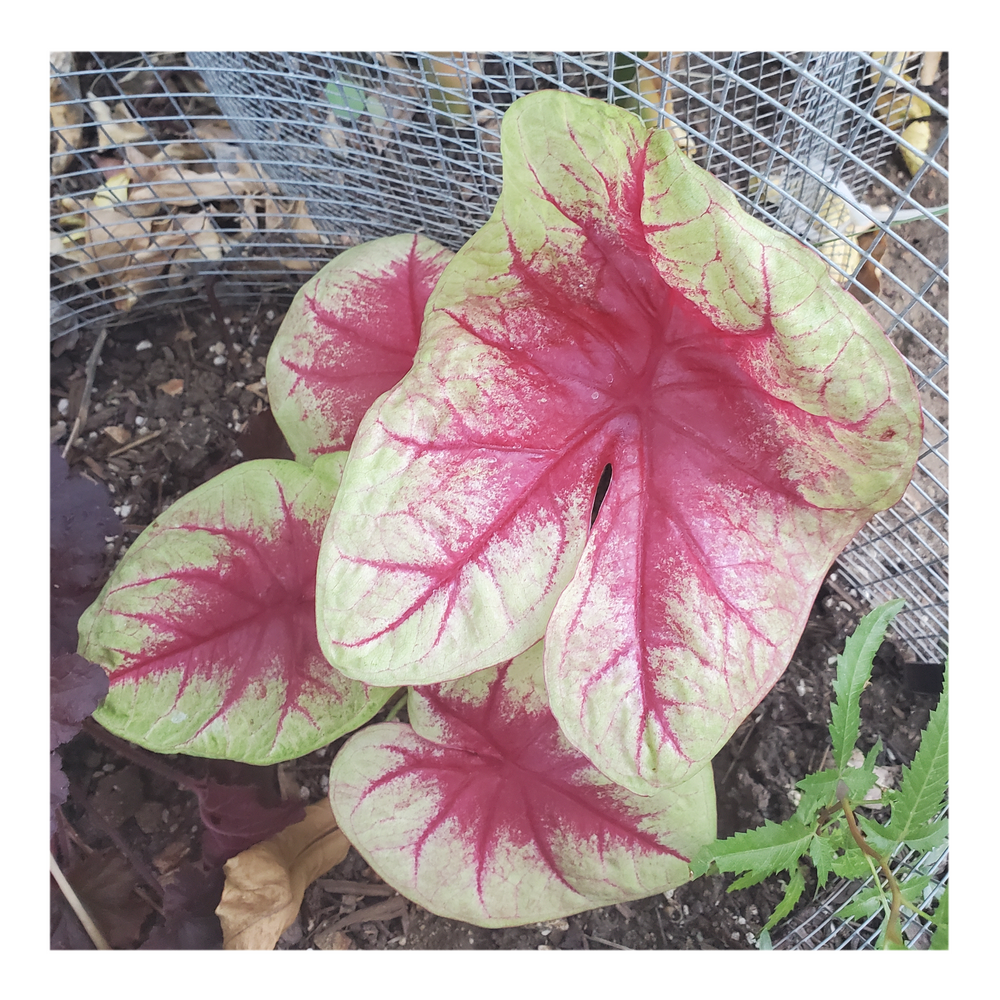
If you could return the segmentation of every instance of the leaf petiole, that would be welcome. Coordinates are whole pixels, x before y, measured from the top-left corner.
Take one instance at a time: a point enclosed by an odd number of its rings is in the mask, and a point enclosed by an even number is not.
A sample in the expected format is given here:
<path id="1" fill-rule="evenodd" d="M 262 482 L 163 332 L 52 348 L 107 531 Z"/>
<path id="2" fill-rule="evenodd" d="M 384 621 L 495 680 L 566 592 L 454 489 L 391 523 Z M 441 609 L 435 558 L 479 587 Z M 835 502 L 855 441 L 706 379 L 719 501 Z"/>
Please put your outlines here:
<path id="1" fill-rule="evenodd" d="M 886 939 L 896 945 L 903 946 L 900 924 L 900 914 L 904 901 L 897 882 L 889 867 L 887 860 L 870 846 L 858 826 L 846 794 L 847 788 L 844 782 L 840 781 L 837 788 L 840 803 L 853 838 L 865 855 L 877 862 L 885 877 L 891 893 L 891 902 L 886 927 Z M 876 883 L 882 891 L 876 876 Z"/>

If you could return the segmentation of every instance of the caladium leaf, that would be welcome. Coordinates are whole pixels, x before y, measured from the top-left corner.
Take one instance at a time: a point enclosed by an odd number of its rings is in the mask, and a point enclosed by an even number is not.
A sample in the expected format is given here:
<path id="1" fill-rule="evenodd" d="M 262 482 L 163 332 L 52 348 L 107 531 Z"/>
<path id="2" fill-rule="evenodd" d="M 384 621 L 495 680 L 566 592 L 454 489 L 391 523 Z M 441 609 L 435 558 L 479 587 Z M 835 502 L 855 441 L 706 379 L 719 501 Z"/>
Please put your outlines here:
<path id="1" fill-rule="evenodd" d="M 348 449 L 363 415 L 378 396 L 395 385 L 411 366 L 427 300 L 452 253 L 426 237 L 409 234 L 375 240 L 342 252 L 299 290 L 269 351 L 266 369 L 269 397 L 274 417 L 298 460 L 310 465 L 317 455 Z"/>
<path id="2" fill-rule="evenodd" d="M 330 793 L 334 813 L 343 831 L 372 867 L 400 892 L 438 915 L 489 927 L 511 926 L 556 918 L 591 908 L 644 897 L 676 887 L 690 878 L 688 860 L 715 836 L 715 806 L 711 768 L 705 768 L 674 788 L 639 797 L 608 779 L 566 741 L 549 709 L 543 681 L 541 643 L 513 660 L 450 683 L 411 689 L 408 703 L 411 725 L 388 723 L 370 726 L 351 737 L 336 756 L 331 770 Z"/>
<path id="3" fill-rule="evenodd" d="M 746 215 L 725 187 L 679 151 L 666 131 L 650 130 L 626 111 L 574 95 L 547 90 L 518 100 L 503 119 L 504 190 L 492 218 L 449 263 L 430 300 L 413 369 L 362 421 L 322 545 L 317 590 L 320 642 L 330 661 L 350 676 L 381 684 L 438 682 L 512 657 L 545 634 L 546 679 L 554 713 L 568 738 L 610 776 L 639 792 L 676 782 L 708 761 L 785 669 L 826 568 L 866 519 L 897 501 L 909 480 L 922 436 L 919 400 L 902 358 L 860 304 L 832 283 L 814 252 Z M 612 468 L 610 487 L 591 532 L 592 500 L 606 465 Z"/>
<path id="4" fill-rule="evenodd" d="M 175 503 L 137 538 L 80 622 L 80 654 L 104 667 L 109 677 L 109 694 L 93 716 L 111 732 L 157 752 L 176 752 L 264 764 L 297 757 L 325 745 L 371 718 L 393 692 L 347 679 L 331 668 L 319 649 L 315 626 L 314 587 L 320 537 L 341 477 L 345 454 L 320 457 L 311 470 L 295 462 L 276 460 L 251 461 L 224 472 Z"/>

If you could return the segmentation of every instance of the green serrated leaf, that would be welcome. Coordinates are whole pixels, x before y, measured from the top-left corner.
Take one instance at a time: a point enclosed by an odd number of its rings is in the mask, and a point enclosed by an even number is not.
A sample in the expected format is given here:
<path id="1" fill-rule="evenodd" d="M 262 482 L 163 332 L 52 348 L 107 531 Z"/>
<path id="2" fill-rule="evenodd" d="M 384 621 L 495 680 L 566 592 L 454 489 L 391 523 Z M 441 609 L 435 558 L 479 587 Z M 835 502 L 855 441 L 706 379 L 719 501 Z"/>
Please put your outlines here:
<path id="1" fill-rule="evenodd" d="M 830 864 L 834 873 L 841 877 L 849 879 L 863 879 L 871 875 L 871 867 L 860 848 L 855 847 L 846 851 L 843 855 L 835 857 Z"/>
<path id="2" fill-rule="evenodd" d="M 928 950 L 948 950 L 948 888 L 946 888 L 940 899 L 932 916 L 932 922 L 935 927 Z"/>
<path id="3" fill-rule="evenodd" d="M 767 820 L 763 826 L 714 843 L 701 850 L 692 861 L 691 867 L 694 878 L 703 875 L 713 861 L 721 872 L 745 873 L 756 881 L 785 870 L 791 870 L 801 856 L 808 854 L 810 842 L 815 835 L 810 827 L 793 818 L 779 825 Z"/>
<path id="4" fill-rule="evenodd" d="M 870 677 L 873 659 L 883 639 L 888 625 L 904 606 L 905 600 L 897 599 L 877 607 L 860 621 L 852 636 L 846 640 L 844 653 L 838 657 L 837 674 L 833 684 L 836 700 L 831 707 L 830 731 L 835 765 L 841 773 L 845 769 L 853 751 L 860 732 L 860 696 Z"/>
<path id="5" fill-rule="evenodd" d="M 805 887 L 805 881 L 801 866 L 796 865 L 792 871 L 784 896 L 765 925 L 764 930 L 768 931 L 775 926 L 778 922 L 789 914 L 801 897 Z"/>
<path id="6" fill-rule="evenodd" d="M 915 875 L 899 883 L 899 890 L 906 906 L 912 910 L 920 910 L 924 907 L 923 892 L 930 883 L 930 875 Z"/>
<path id="7" fill-rule="evenodd" d="M 835 857 L 835 846 L 829 837 L 821 836 L 815 836 L 810 844 L 809 855 L 817 872 L 817 890 L 822 889 L 825 885 L 832 868 L 832 863 Z"/>
<path id="8" fill-rule="evenodd" d="M 886 828 L 886 834 L 898 843 L 906 843 L 914 846 L 928 835 L 928 826 L 941 810 L 948 779 L 948 731 L 947 720 L 948 698 L 948 680 L 946 667 L 943 690 L 938 705 L 931 714 L 912 765 L 903 768 L 898 798 L 894 804 L 890 820 Z"/>
<path id="9" fill-rule="evenodd" d="M 727 892 L 732 892 L 750 887 L 756 885 L 775 874 L 775 872 L 767 871 L 768 872 L 758 871 L 754 872 L 746 872 L 731 883 L 727 888 Z"/>
<path id="10" fill-rule="evenodd" d="M 865 757 L 862 769 L 874 772 L 875 763 L 883 748 L 882 738 L 878 738 L 875 744 Z"/>
<path id="11" fill-rule="evenodd" d="M 864 834 L 870 846 L 884 857 L 888 857 L 900 843 L 888 836 L 886 828 L 876 821 L 870 818 L 856 814 L 856 818 L 859 827 Z"/>
<path id="12" fill-rule="evenodd" d="M 926 827 L 927 833 L 920 837 L 909 837 L 905 842 L 907 847 L 922 852 L 928 852 L 944 844 L 948 838 L 949 827 L 947 819 L 942 819 Z"/>
<path id="13" fill-rule="evenodd" d="M 883 909 L 884 893 L 876 886 L 868 886 L 859 891 L 855 897 L 842 907 L 836 911 L 835 917 L 844 920 L 864 920 Z"/>
<path id="14" fill-rule="evenodd" d="M 795 786 L 804 792 L 814 796 L 825 803 L 832 803 L 835 799 L 835 790 L 840 776 L 839 771 L 832 769 L 827 769 L 823 771 L 808 775 L 797 782 Z"/>
<path id="15" fill-rule="evenodd" d="M 849 798 L 852 802 L 860 802 L 868 791 L 876 784 L 877 779 L 873 770 L 862 767 L 848 767 L 842 772 L 830 768 L 816 774 L 809 775 L 797 782 L 797 787 L 815 797 L 825 805 L 831 804 L 836 801 L 836 787 L 842 779 L 848 788 Z"/>

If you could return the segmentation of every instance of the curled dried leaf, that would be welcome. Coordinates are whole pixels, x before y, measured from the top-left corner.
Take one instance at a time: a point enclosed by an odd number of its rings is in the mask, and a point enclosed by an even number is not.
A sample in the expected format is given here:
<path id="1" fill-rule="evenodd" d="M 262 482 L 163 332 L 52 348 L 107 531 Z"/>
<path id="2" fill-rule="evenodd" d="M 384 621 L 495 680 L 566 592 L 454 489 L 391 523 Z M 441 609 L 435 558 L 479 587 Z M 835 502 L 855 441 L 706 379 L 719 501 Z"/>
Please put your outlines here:
<path id="1" fill-rule="evenodd" d="M 880 282 L 881 270 L 876 266 L 876 262 L 880 262 L 884 256 L 888 243 L 887 238 L 882 238 L 872 250 L 872 245 L 879 232 L 873 231 L 858 236 L 857 241 L 858 245 L 862 251 L 871 251 L 871 259 L 865 261 L 856 278 L 856 284 L 851 284 L 849 289 L 854 297 L 863 303 L 870 302 L 871 296 L 868 292 L 878 297 L 881 289 Z"/>
<path id="2" fill-rule="evenodd" d="M 54 176 L 66 171 L 72 162 L 75 149 L 79 146 L 82 133 L 83 109 L 79 104 L 62 102 L 70 102 L 72 98 L 61 81 L 55 78 L 50 83 L 50 117 L 52 126 L 50 172 Z"/>
<path id="3" fill-rule="evenodd" d="M 222 925 L 225 950 L 272 950 L 287 927 L 294 921 L 308 885 L 346 858 L 350 844 L 333 817 L 329 800 L 325 799 L 307 807 L 304 820 L 287 828 L 269 840 L 255 846 L 229 860 L 225 866 L 226 881 L 221 901 L 216 911 Z"/>
<path id="4" fill-rule="evenodd" d="M 120 102 L 112 109 L 108 103 L 94 98 L 93 93 L 88 93 L 90 111 L 98 125 L 99 144 L 101 148 L 122 146 L 149 141 L 150 137 L 146 129 L 129 114 L 124 102 Z"/>

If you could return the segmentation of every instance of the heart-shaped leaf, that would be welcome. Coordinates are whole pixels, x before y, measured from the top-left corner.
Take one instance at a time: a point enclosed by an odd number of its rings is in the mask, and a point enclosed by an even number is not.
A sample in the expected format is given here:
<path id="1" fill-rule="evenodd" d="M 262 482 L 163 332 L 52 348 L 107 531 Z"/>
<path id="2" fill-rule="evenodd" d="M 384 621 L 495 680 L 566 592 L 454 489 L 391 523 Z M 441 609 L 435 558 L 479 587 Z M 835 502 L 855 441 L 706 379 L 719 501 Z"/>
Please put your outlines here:
<path id="1" fill-rule="evenodd" d="M 553 710 L 565 732 L 605 773 L 639 792 L 674 783 L 709 760 L 785 669 L 828 565 L 867 518 L 899 500 L 912 472 L 922 432 L 918 395 L 900 355 L 860 305 L 831 281 L 815 253 L 742 212 L 730 191 L 679 151 L 666 131 L 648 130 L 632 114 L 576 95 L 547 90 L 516 101 L 503 121 L 504 187 L 494 216 L 449 263 L 430 300 L 414 368 L 366 415 L 354 444 L 320 556 L 317 597 L 320 641 L 330 661 L 350 676 L 381 684 L 440 682 L 512 657 L 545 635 L 546 677 Z M 607 465 L 612 479 L 592 533 L 590 523 L 595 490 Z"/>
<path id="2" fill-rule="evenodd" d="M 375 399 L 400 380 L 412 363 L 427 300 L 452 253 L 426 237 L 408 234 L 375 240 L 342 252 L 298 291 L 269 352 L 266 369 L 269 397 L 274 416 L 297 460 L 309 465 L 317 456 L 349 448 L 361 418 Z"/>
<path id="3" fill-rule="evenodd" d="M 367 727 L 350 738 L 335 758 L 331 771 L 330 794 L 335 816 L 350 841 L 387 883 L 436 914 L 488 927 L 511 926 L 540 921 L 663 892 L 689 880 L 688 858 L 715 837 L 715 807 L 711 768 L 705 768 L 677 787 L 640 797 L 609 780 L 566 741 L 548 707 L 542 674 L 542 652 L 540 643 L 512 661 L 447 684 L 411 689 L 408 705 L 412 726 L 390 723 Z"/>
<path id="4" fill-rule="evenodd" d="M 111 689 L 94 717 L 111 732 L 157 752 L 176 752 L 264 764 L 297 757 L 325 745 L 371 718 L 392 693 L 392 688 L 375 688 L 347 679 L 331 668 L 319 649 L 315 626 L 314 587 L 320 538 L 341 477 L 345 454 L 322 456 L 310 470 L 295 462 L 274 459 L 245 463 L 223 473 L 174 504 L 138 537 L 80 622 L 80 655 L 105 667 Z"/>

